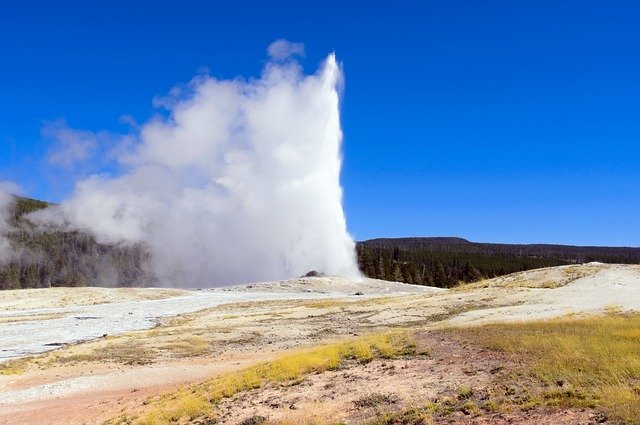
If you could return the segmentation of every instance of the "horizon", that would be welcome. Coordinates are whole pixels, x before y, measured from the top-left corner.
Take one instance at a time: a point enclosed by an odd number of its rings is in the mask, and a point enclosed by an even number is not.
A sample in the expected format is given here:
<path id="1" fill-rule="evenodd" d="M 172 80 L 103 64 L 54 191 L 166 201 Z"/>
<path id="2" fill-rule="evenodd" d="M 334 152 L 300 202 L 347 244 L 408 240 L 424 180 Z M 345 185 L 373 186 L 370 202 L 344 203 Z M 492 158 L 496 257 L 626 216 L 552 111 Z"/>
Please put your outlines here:
<path id="1" fill-rule="evenodd" d="M 69 164 L 59 158 L 60 131 L 77 131 L 79 135 L 98 134 L 107 146 L 113 134 L 125 134 L 158 115 L 165 116 L 156 104 L 174 88 L 204 74 L 221 79 L 259 78 L 270 43 L 282 39 L 304 44 L 304 54 L 298 58 L 306 73 L 314 72 L 325 56 L 334 51 L 345 75 L 340 104 L 343 136 L 341 185 L 348 232 L 357 240 L 451 234 L 483 243 L 582 245 L 640 247 L 640 85 L 640 29 L 635 22 L 640 6 L 620 1 L 612 4 L 532 2 L 479 4 L 433 2 L 362 7 L 335 3 L 322 8 L 278 2 L 268 8 L 248 7 L 245 3 L 210 5 L 195 1 L 167 3 L 162 9 L 139 4 L 97 2 L 92 4 L 29 2 L 7 6 L 0 20 L 0 34 L 10 42 L 0 46 L 0 54 L 12 61 L 0 70 L 4 99 L 0 114 L 0 179 L 20 185 L 22 195 L 55 203 L 70 197 L 74 183 L 97 173 L 119 174 L 101 146 L 96 155 Z"/>

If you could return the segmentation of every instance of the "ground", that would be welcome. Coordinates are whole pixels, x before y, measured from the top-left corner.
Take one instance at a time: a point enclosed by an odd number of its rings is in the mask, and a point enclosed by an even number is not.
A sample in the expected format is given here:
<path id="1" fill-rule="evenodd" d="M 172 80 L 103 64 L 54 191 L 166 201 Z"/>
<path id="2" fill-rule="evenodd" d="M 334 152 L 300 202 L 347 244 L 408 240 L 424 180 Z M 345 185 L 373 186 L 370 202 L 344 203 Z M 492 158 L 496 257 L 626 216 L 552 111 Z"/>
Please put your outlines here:
<path id="1" fill-rule="evenodd" d="M 194 385 L 288 353 L 397 328 L 412 329 L 420 349 L 415 355 L 361 362 L 346 359 L 339 369 L 305 376 L 287 385 L 267 385 L 222 399 L 210 416 L 225 424 L 265 418 L 273 422 L 361 423 L 392 415 L 403 415 L 413 408 L 433 407 L 429 417 L 438 423 L 591 423 L 606 421 L 598 410 L 590 407 L 552 408 L 542 405 L 521 408 L 528 395 L 543 383 L 521 374 L 513 386 L 514 376 L 522 372 L 516 357 L 488 349 L 448 329 L 498 322 L 513 322 L 577 314 L 601 314 L 606 311 L 630 311 L 640 307 L 640 266 L 589 264 L 533 270 L 449 290 L 440 290 L 365 279 L 358 281 L 322 277 L 249 285 L 211 291 L 179 291 L 159 289 L 110 289 L 98 288 L 7 291 L 0 293 L 0 331 L 5 361 L 0 364 L 0 423 L 99 423 L 126 415 L 130 418 L 144 411 L 152 398 L 185 385 Z M 68 334 L 78 335 L 76 342 L 63 339 Z M 135 327 L 121 326 L 135 321 Z M 500 408 L 491 408 L 498 399 Z"/>

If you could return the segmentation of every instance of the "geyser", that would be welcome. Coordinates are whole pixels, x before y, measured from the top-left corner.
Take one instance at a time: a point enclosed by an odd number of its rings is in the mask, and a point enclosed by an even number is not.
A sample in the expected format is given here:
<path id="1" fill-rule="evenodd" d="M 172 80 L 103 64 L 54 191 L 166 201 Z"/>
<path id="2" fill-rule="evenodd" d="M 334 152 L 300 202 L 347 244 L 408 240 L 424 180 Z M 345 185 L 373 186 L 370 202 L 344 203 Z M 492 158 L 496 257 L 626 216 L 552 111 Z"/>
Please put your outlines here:
<path id="1" fill-rule="evenodd" d="M 168 96 L 155 101 L 165 111 L 137 128 L 133 133 L 121 136 L 123 141 L 116 150 L 120 171 L 116 174 L 96 174 L 77 183 L 74 194 L 59 207 L 36 215 L 35 219 L 95 233 L 100 241 L 114 243 L 143 243 L 148 246 L 154 273 L 161 284 L 202 287 L 299 276 L 314 268 L 333 275 L 359 276 L 355 258 L 354 243 L 347 231 L 342 205 L 340 179 L 342 138 L 339 109 L 339 90 L 342 80 L 341 70 L 333 54 L 329 55 L 315 74 L 305 76 L 299 63 L 290 56 L 301 53 L 301 45 L 280 40 L 269 47 L 270 57 L 259 79 L 220 80 L 208 75 L 199 75 L 186 85 L 172 89 Z"/>

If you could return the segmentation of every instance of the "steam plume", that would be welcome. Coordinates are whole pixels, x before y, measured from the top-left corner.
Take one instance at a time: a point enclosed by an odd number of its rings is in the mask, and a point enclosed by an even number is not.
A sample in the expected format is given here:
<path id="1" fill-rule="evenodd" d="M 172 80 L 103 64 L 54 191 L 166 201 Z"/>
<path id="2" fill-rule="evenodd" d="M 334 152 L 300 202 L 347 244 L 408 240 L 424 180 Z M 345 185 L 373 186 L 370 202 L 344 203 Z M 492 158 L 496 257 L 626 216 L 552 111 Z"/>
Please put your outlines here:
<path id="1" fill-rule="evenodd" d="M 18 189 L 16 185 L 7 181 L 0 181 L 0 266 L 13 259 L 16 254 L 13 250 L 7 235 L 12 229 L 10 221 L 11 207 L 13 203 L 13 199 L 12 194 L 18 192 Z"/>
<path id="2" fill-rule="evenodd" d="M 166 109 L 166 114 L 157 116 L 140 126 L 136 132 L 125 136 L 128 147 L 119 149 L 117 159 L 124 171 L 117 175 L 99 174 L 79 182 L 72 197 L 59 206 L 56 219 L 50 210 L 46 218 L 50 223 L 54 218 L 70 227 L 93 232 L 101 241 L 115 243 L 144 243 L 149 247 L 155 273 L 163 283 L 188 286 L 207 286 L 291 277 L 313 269 L 341 275 L 358 275 L 354 254 L 354 242 L 347 232 L 341 201 L 342 193 L 339 180 L 341 165 L 341 138 L 338 92 L 342 81 L 341 71 L 333 54 L 329 55 L 314 75 L 304 75 L 301 67 L 290 55 L 303 53 L 302 45 L 279 40 L 268 48 L 270 57 L 259 79 L 219 80 L 207 75 L 196 77 L 187 85 L 174 88 L 168 96 L 155 101 L 156 105 Z M 72 134 L 65 132 L 67 139 L 78 141 Z M 94 140 L 83 132 L 83 140 Z"/>

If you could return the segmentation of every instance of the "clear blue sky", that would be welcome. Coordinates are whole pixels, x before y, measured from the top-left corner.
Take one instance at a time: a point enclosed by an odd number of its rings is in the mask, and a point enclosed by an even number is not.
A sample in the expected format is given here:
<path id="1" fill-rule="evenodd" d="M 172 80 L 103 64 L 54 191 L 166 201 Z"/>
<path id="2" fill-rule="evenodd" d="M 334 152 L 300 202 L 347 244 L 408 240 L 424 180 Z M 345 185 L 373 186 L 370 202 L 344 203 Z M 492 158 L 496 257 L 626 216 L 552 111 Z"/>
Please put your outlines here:
<path id="1" fill-rule="evenodd" d="M 350 231 L 358 240 L 377 237 L 455 235 L 478 241 L 640 246 L 640 3 L 633 1 L 417 1 L 413 2 L 187 1 L 76 1 L 6 2 L 0 8 L 0 178 L 19 182 L 26 195 L 56 201 L 68 196 L 72 184 L 46 165 L 47 143 L 40 133 L 44 121 L 65 118 L 71 128 L 123 131 L 119 118 L 127 113 L 142 123 L 154 112 L 150 101 L 205 67 L 218 77 L 258 75 L 264 62 L 266 45 L 279 38 L 305 43 L 307 53 L 302 63 L 312 73 L 324 56 L 334 50 L 345 68 L 346 89 L 343 101 L 345 210 Z"/>

